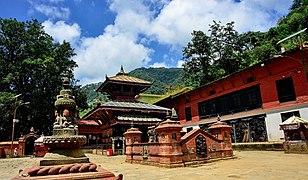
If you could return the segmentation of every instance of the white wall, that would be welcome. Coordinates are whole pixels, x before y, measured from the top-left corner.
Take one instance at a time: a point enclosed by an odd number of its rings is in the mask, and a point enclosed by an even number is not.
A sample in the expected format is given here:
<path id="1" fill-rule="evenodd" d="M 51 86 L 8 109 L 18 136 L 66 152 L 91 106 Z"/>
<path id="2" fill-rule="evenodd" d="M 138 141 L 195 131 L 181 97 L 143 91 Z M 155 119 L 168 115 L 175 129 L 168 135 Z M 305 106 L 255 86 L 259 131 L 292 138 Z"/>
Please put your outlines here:
<path id="1" fill-rule="evenodd" d="M 301 108 L 300 110 L 300 114 L 301 118 L 302 118 L 306 120 L 308 120 L 308 107 L 304 107 L 306 108 Z"/>
<path id="2" fill-rule="evenodd" d="M 280 113 L 270 113 L 266 116 L 265 120 L 267 131 L 268 141 L 283 141 L 284 135 L 282 130 L 280 130 L 280 128 L 279 124 L 283 122 L 282 121 Z"/>
<path id="3" fill-rule="evenodd" d="M 306 108 L 294 109 L 286 111 L 277 112 L 273 113 L 267 113 L 267 115 L 265 119 L 267 129 L 268 141 L 284 141 L 284 135 L 282 130 L 280 130 L 280 128 L 279 124 L 282 123 L 281 114 L 281 113 L 285 113 L 295 111 L 299 111 L 301 118 L 308 120 L 308 107 L 304 107 Z"/>

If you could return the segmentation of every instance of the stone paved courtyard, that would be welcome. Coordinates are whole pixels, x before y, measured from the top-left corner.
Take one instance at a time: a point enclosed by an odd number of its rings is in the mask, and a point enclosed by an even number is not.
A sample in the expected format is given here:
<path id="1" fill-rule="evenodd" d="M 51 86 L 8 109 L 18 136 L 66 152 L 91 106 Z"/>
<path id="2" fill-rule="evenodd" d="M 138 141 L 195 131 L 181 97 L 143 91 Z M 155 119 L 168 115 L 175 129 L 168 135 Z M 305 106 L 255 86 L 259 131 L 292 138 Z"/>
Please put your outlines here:
<path id="1" fill-rule="evenodd" d="M 142 165 L 125 163 L 125 156 L 114 156 L 110 157 L 98 155 L 87 154 L 91 162 L 99 164 L 118 175 L 120 173 L 124 174 L 124 180 L 145 180 L 178 179 L 182 180 L 187 179 L 203 179 L 261 179 L 277 179 L 281 180 L 286 179 L 308 179 L 308 154 L 286 154 L 281 151 L 235 151 L 236 159 L 221 161 L 210 163 L 197 167 L 174 168 L 172 169 Z M 27 157 L 25 158 L 0 159 L 0 179 L 9 179 L 18 173 L 18 170 L 27 167 L 29 167 L 38 162 L 42 158 L 33 158 Z"/>

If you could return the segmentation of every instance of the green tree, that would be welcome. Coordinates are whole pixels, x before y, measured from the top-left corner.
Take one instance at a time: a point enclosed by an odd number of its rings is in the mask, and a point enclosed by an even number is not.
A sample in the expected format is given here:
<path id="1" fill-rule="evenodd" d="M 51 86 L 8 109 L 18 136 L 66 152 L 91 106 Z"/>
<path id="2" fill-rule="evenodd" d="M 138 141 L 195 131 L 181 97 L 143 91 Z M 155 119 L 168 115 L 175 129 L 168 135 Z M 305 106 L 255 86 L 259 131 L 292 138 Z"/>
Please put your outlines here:
<path id="1" fill-rule="evenodd" d="M 188 85 L 194 87 L 202 85 L 221 77 L 239 70 L 240 67 L 242 67 L 242 55 L 244 51 L 243 49 L 244 45 L 242 41 L 241 37 L 238 32 L 234 30 L 234 22 L 227 23 L 226 25 L 222 25 L 218 22 L 214 21 L 214 24 L 210 25 L 210 34 L 208 37 L 203 31 L 193 31 L 192 36 L 192 40 L 188 44 L 183 50 L 183 54 L 185 78 L 187 79 Z"/>
<path id="2" fill-rule="evenodd" d="M 233 22 L 222 25 L 218 22 L 214 21 L 214 24 L 210 25 L 210 35 L 208 36 L 201 31 L 193 31 L 192 35 L 192 39 L 183 50 L 184 70 L 185 74 L 186 84 L 193 87 L 199 86 L 221 77 L 266 60 L 272 56 L 281 52 L 281 46 L 287 50 L 291 50 L 299 47 L 297 41 L 286 41 L 280 44 L 277 44 L 280 40 L 308 27 L 308 0 L 294 0 L 289 12 L 287 16 L 281 18 L 277 21 L 278 26 L 270 28 L 267 32 L 249 32 L 240 34 L 235 31 Z M 305 33 L 300 34 L 302 41 L 308 41 L 308 31 L 303 32 Z"/>
<path id="3" fill-rule="evenodd" d="M 241 56 L 243 52 L 243 43 L 238 32 L 234 28 L 234 22 L 226 23 L 226 25 L 221 25 L 220 22 L 212 21 L 215 23 L 210 26 L 210 44 L 211 52 L 214 64 L 214 68 L 218 70 L 214 78 L 218 78 L 225 75 L 230 74 L 238 70 L 239 67 L 241 67 Z"/>
<path id="4" fill-rule="evenodd" d="M 0 131 L 5 132 L 5 137 L 1 135 L 0 140 L 9 140 L 11 131 L 14 106 L 14 95 L 18 94 L 22 94 L 18 99 L 31 104 L 19 107 L 16 115 L 20 121 L 16 126 L 16 137 L 20 137 L 21 134 L 27 134 L 31 126 L 39 133 L 50 134 L 52 125 L 54 121 L 54 104 L 55 98 L 61 89 L 62 82 L 61 77 L 61 73 L 65 71 L 72 73 L 77 64 L 71 59 L 75 54 L 73 50 L 68 42 L 58 43 L 53 42 L 52 37 L 45 32 L 42 25 L 36 20 L 23 22 L 19 22 L 15 19 L 0 19 L 0 91 L 1 93 L 0 104 L 6 106 L 6 109 L 0 109 L 1 115 Z M 80 91 L 80 89 L 76 84 L 76 80 L 72 79 L 72 83 L 74 94 L 78 94 L 77 100 L 79 108 L 87 108 L 84 102 L 84 97 Z"/>
<path id="5" fill-rule="evenodd" d="M 292 4 L 290 9 L 293 10 L 304 6 L 308 5 L 308 0 L 293 0 L 293 4 Z"/>
<path id="6" fill-rule="evenodd" d="M 204 32 L 200 31 L 193 31 L 192 34 L 192 39 L 183 50 L 183 58 L 185 61 L 184 65 L 183 63 L 184 69 L 184 76 L 186 80 L 186 84 L 187 84 L 192 87 L 195 87 L 205 83 L 214 79 L 214 76 L 212 72 L 211 66 L 213 63 L 211 55 L 210 42 L 209 38 Z"/>

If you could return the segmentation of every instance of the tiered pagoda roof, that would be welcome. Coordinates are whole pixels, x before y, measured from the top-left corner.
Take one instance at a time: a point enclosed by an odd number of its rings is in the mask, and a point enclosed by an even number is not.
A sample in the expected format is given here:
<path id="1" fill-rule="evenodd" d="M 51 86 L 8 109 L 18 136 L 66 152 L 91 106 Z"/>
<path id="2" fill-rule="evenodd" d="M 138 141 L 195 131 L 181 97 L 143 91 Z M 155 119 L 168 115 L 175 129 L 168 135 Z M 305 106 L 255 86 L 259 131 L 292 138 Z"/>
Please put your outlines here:
<path id="1" fill-rule="evenodd" d="M 137 78 L 128 75 L 128 73 L 124 73 L 123 66 L 121 66 L 121 70 L 115 75 L 117 76 L 107 77 L 106 75 L 106 79 L 102 84 L 96 91 L 99 92 L 107 92 L 112 100 L 121 99 L 134 99 L 136 95 L 137 95 L 144 91 L 152 85 L 152 82 L 147 81 Z"/>
<path id="2" fill-rule="evenodd" d="M 110 122 L 110 125 L 131 123 L 132 120 L 135 123 L 139 122 L 143 124 L 154 124 L 162 121 L 162 117 L 164 118 L 166 113 L 171 109 L 155 105 L 141 102 L 135 97 L 152 85 L 152 83 L 138 78 L 132 77 L 125 73 L 122 66 L 120 72 L 115 75 L 117 76 L 108 77 L 96 91 L 99 92 L 105 92 L 109 94 L 111 101 L 101 104 L 84 116 L 82 121 L 86 121 L 93 120 L 98 121 L 102 125 L 109 124 L 106 122 Z"/>

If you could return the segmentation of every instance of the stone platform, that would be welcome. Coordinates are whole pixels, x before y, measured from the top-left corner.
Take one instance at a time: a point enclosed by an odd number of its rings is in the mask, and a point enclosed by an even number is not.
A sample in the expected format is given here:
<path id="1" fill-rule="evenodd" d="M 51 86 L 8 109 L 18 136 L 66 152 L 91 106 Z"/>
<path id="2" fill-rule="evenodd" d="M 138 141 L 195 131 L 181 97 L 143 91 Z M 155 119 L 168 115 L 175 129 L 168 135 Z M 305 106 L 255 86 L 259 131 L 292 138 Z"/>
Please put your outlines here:
<path id="1" fill-rule="evenodd" d="M 283 146 L 283 142 L 279 141 L 274 141 L 276 142 L 256 142 L 238 143 L 232 143 L 232 148 L 235 150 L 250 150 L 267 151 L 282 151 L 284 150 Z"/>
<path id="2" fill-rule="evenodd" d="M 303 141 L 287 141 L 283 143 L 284 149 L 286 154 L 287 153 L 293 153 L 304 154 L 308 154 L 308 143 Z"/>
<path id="3" fill-rule="evenodd" d="M 115 179 L 115 175 L 111 172 L 101 167 L 91 163 L 87 163 L 83 164 L 68 164 L 61 166 L 33 166 L 35 167 L 25 169 L 12 179 L 13 180 L 42 180 L 46 179 L 51 180 L 55 180 L 62 179 L 60 180 L 83 179 L 96 179 L 113 180 Z M 96 168 L 95 170 L 91 170 L 91 168 Z M 32 174 L 31 176 L 29 175 Z"/>
<path id="4" fill-rule="evenodd" d="M 44 159 L 41 160 L 39 164 L 42 166 L 59 165 L 67 164 L 80 163 L 89 163 L 89 158 L 85 156 L 85 155 L 81 149 L 78 149 L 74 150 L 52 150 L 49 152 L 45 154 Z"/>

